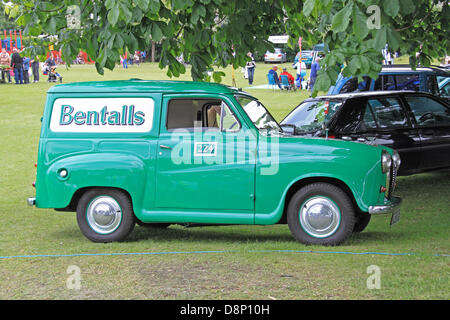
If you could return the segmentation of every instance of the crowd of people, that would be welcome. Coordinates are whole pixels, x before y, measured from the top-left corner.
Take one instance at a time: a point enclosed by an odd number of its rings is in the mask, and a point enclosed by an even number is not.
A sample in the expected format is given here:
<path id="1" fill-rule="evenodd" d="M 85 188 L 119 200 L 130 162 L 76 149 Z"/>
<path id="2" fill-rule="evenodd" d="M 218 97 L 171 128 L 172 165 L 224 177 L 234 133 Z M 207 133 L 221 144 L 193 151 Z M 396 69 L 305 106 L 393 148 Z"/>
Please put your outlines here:
<path id="1" fill-rule="evenodd" d="M 39 82 L 40 76 L 40 67 L 44 75 L 48 75 L 48 82 L 54 82 L 58 81 L 62 83 L 62 76 L 56 71 L 57 65 L 52 54 L 41 66 L 41 64 L 38 56 L 31 58 L 27 56 L 22 56 L 20 51 L 16 48 L 13 48 L 11 56 L 6 50 L 6 48 L 2 48 L 0 55 L 0 65 L 4 66 L 1 71 L 1 76 L 2 82 L 12 83 L 12 78 L 14 78 L 15 84 L 29 84 L 32 78 L 34 83 Z"/>
<path id="2" fill-rule="evenodd" d="M 282 71 L 278 76 L 278 66 L 274 64 L 268 72 L 268 77 L 273 78 L 273 82 L 282 90 L 285 89 L 294 90 L 301 89 L 313 91 L 314 86 L 316 79 L 318 70 L 321 68 L 319 64 L 321 57 L 317 57 L 317 59 L 313 62 L 311 66 L 311 70 L 309 79 L 306 79 L 306 66 L 304 62 L 300 60 L 292 66 L 296 71 L 296 78 L 289 72 L 288 72 L 286 67 L 282 67 Z M 245 68 L 243 68 L 244 76 L 248 81 L 249 85 L 252 85 L 254 81 L 254 77 L 256 66 L 255 60 L 252 53 L 248 51 L 247 55 L 249 59 L 246 64 Z M 282 80 L 282 76 L 286 76 L 288 81 L 288 85 L 283 85 Z"/>
<path id="3" fill-rule="evenodd" d="M 135 51 L 135 53 L 129 56 L 127 52 L 120 56 L 120 63 L 124 69 L 127 69 L 129 64 L 135 64 L 139 66 L 146 58 L 146 51 Z"/>
<path id="4" fill-rule="evenodd" d="M 273 82 L 281 89 L 297 90 L 298 89 L 307 89 L 313 92 L 315 82 L 317 77 L 317 73 L 320 68 L 320 64 L 319 63 L 321 58 L 317 57 L 315 61 L 312 63 L 311 68 L 309 79 L 306 79 L 306 67 L 305 63 L 300 60 L 293 66 L 296 70 L 296 79 L 292 74 L 288 72 L 286 67 L 282 67 L 282 72 L 278 76 L 278 66 L 274 65 L 268 72 L 268 77 L 273 78 Z M 282 75 L 287 77 L 288 84 L 286 86 L 282 82 Z"/>

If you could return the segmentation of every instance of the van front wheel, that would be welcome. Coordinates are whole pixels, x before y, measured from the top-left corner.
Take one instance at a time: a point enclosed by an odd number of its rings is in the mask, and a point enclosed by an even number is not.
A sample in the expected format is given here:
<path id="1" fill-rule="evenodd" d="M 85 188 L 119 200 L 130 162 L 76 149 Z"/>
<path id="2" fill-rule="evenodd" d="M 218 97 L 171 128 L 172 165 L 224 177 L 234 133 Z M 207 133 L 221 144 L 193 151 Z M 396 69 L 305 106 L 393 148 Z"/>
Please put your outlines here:
<path id="1" fill-rule="evenodd" d="M 111 242 L 124 240 L 131 232 L 135 225 L 135 218 L 131 202 L 128 196 L 123 192 L 117 189 L 105 188 L 94 188 L 83 194 L 78 203 L 77 208 L 77 222 L 82 233 L 90 240 L 94 242 Z"/>
<path id="2" fill-rule="evenodd" d="M 295 239 L 304 244 L 329 245 L 338 245 L 345 241 L 352 233 L 355 223 L 355 215 L 352 202 L 345 192 L 333 185 L 326 183 L 313 183 L 302 188 L 294 194 L 289 204 L 287 212 L 287 219 L 290 230 Z"/>

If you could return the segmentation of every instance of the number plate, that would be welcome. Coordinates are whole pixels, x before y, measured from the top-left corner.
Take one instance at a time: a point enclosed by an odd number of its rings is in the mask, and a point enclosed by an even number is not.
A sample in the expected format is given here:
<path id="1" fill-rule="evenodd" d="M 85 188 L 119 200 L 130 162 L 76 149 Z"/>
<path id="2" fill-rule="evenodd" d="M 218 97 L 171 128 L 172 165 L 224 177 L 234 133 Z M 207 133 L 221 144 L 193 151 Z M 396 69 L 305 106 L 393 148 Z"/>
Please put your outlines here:
<path id="1" fill-rule="evenodd" d="M 400 219 L 400 209 L 398 209 L 394 211 L 391 218 L 390 225 L 393 225 L 397 223 Z"/>

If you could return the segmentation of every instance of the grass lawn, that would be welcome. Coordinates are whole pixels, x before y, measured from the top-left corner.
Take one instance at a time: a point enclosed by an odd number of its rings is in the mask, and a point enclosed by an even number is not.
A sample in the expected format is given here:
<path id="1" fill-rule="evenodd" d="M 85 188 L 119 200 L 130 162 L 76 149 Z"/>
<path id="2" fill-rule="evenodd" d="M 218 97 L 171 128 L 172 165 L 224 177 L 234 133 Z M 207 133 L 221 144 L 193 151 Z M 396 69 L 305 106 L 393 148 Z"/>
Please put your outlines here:
<path id="1" fill-rule="evenodd" d="M 137 226 L 127 241 L 118 243 L 96 244 L 86 239 L 78 229 L 75 214 L 27 207 L 25 199 L 35 194 L 31 184 L 34 180 L 40 124 L 47 89 L 53 85 L 46 82 L 45 76 L 40 83 L 24 85 L 0 84 L 0 299 L 449 299 L 450 271 L 450 217 L 450 170 L 422 174 L 399 178 L 397 192 L 404 200 L 400 222 L 390 228 L 388 216 L 375 216 L 364 233 L 354 235 L 341 247 L 327 247 L 305 246 L 294 241 L 286 225 L 262 226 L 230 226 L 191 228 L 172 226 L 166 230 L 155 230 Z M 147 63 L 140 66 L 131 66 L 126 70 L 119 68 L 102 76 L 98 75 L 93 66 L 58 67 L 66 82 L 136 78 L 147 79 L 167 79 L 165 73 L 154 64 Z M 247 88 L 248 84 L 241 71 L 236 70 L 237 86 L 259 98 L 279 121 L 309 94 L 305 91 L 285 92 Z M 381 272 L 381 289 L 367 289 L 367 267 L 377 265 Z M 81 288 L 77 290 L 67 288 L 68 268 L 71 264 L 79 267 L 81 278 Z M 271 65 L 257 64 L 254 86 L 266 84 L 266 74 Z M 140 253 L 155 253 L 160 252 L 182 252 L 177 254 L 81 256 L 75 254 Z M 32 255 L 61 255 L 76 256 L 54 257 L 9 257 Z M 223 83 L 231 85 L 231 69 L 227 69 Z M 411 255 L 383 255 L 374 253 L 411 253 Z M 341 252 L 373 253 L 360 255 L 345 254 Z M 188 74 L 180 79 L 191 80 Z M 290 64 L 286 64 L 289 70 L 295 71 Z M 208 251 L 201 253 L 187 253 L 194 251 Z"/>

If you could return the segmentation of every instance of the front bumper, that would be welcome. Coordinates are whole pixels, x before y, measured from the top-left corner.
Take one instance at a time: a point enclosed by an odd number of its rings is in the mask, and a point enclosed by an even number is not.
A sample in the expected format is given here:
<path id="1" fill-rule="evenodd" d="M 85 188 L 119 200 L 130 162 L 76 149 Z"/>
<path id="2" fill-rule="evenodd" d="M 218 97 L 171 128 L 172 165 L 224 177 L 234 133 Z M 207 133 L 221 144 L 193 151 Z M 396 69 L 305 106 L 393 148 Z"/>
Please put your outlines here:
<path id="1" fill-rule="evenodd" d="M 370 206 L 369 209 L 369 214 L 390 214 L 395 212 L 399 210 L 402 202 L 402 199 L 399 197 L 392 196 L 389 204 L 383 205 Z"/>

